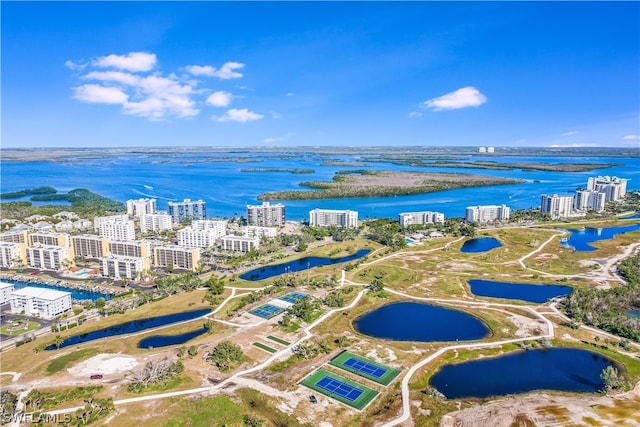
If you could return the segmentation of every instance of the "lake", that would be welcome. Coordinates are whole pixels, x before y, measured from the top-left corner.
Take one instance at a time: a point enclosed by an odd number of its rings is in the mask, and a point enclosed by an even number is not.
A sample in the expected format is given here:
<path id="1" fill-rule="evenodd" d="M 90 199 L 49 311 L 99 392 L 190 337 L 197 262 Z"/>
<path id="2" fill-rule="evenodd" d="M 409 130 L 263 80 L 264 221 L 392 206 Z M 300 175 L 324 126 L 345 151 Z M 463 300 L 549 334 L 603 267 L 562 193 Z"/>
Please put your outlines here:
<path id="1" fill-rule="evenodd" d="M 211 309 L 201 309 L 177 313 L 155 317 L 126 322 L 109 327 L 78 335 L 75 335 L 65 339 L 59 347 L 61 348 L 102 338 L 138 332 L 144 330 L 199 318 L 211 312 Z M 48 345 L 44 350 L 53 350 L 57 348 L 53 345 Z"/>
<path id="2" fill-rule="evenodd" d="M 497 239 L 490 237 L 482 237 L 471 239 L 466 241 L 461 248 L 461 252 L 469 253 L 473 253 L 486 252 L 491 250 L 503 246 Z"/>
<path id="3" fill-rule="evenodd" d="M 617 235 L 638 230 L 640 230 L 640 224 L 631 224 L 633 225 L 607 227 L 603 228 L 585 228 L 581 230 L 569 229 L 560 229 L 571 233 L 568 238 L 562 239 L 561 244 L 566 247 L 582 252 L 591 251 L 595 251 L 596 248 L 588 244 L 597 241 L 611 239 Z"/>
<path id="4" fill-rule="evenodd" d="M 500 282 L 485 280 L 468 280 L 471 291 L 474 295 L 486 297 L 521 300 L 536 303 L 543 303 L 552 298 L 569 294 L 573 288 L 569 286 L 542 284 L 536 284 Z"/>
<path id="5" fill-rule="evenodd" d="M 473 397 L 482 398 L 522 393 L 538 390 L 552 390 L 576 392 L 595 393 L 603 389 L 604 384 L 600 377 L 602 370 L 613 363 L 611 359 L 596 352 L 572 348 L 549 348 L 514 352 L 503 356 L 487 358 L 455 364 L 445 365 L 430 378 L 430 385 L 450 399 Z"/>
<path id="6" fill-rule="evenodd" d="M 338 258 L 321 257 L 313 256 L 300 258 L 289 262 L 261 267 L 241 274 L 239 278 L 250 281 L 258 281 L 286 273 L 302 271 L 318 266 L 332 265 L 350 261 L 361 258 L 368 254 L 371 251 L 368 249 L 362 249 L 351 255 Z"/>
<path id="7" fill-rule="evenodd" d="M 113 297 L 109 294 L 77 289 L 49 285 L 36 283 L 18 281 L 8 280 L 2 280 L 4 282 L 13 284 L 15 289 L 21 289 L 27 287 L 32 287 L 56 290 L 66 292 L 70 292 L 72 300 L 88 300 L 95 301 L 100 298 L 104 298 L 105 300 L 109 300 Z"/>
<path id="8" fill-rule="evenodd" d="M 149 349 L 183 344 L 188 341 L 204 334 L 208 331 L 203 327 L 198 329 L 181 334 L 175 335 L 155 335 L 147 337 L 139 341 L 137 347 L 142 348 Z"/>
<path id="9" fill-rule="evenodd" d="M 377 338 L 401 341 L 415 341 L 424 342 L 470 340 L 476 340 L 487 336 L 491 330 L 479 319 L 462 311 L 416 302 L 398 302 L 385 305 L 361 316 L 353 322 L 353 326 L 359 333 Z"/>
<path id="10" fill-rule="evenodd" d="M 298 185 L 302 181 L 330 181 L 336 172 L 361 167 L 335 165 L 335 162 L 363 162 L 362 155 L 340 154 L 317 154 L 310 150 L 304 153 L 292 153 L 284 149 L 279 153 L 256 153 L 246 148 L 233 149 L 233 152 L 203 148 L 200 152 L 159 154 L 140 151 L 107 158 L 68 159 L 55 162 L 2 162 L 0 185 L 0 192 L 15 191 L 49 184 L 62 192 L 77 188 L 87 188 L 99 194 L 122 202 L 143 197 L 157 198 L 158 209 L 167 209 L 167 202 L 186 198 L 206 200 L 208 217 L 230 218 L 235 214 L 244 215 L 246 204 L 256 204 L 258 195 L 265 192 L 306 189 Z M 630 179 L 628 191 L 640 189 L 640 159 L 625 157 L 606 157 L 583 152 L 576 157 L 520 156 L 495 156 L 483 154 L 463 155 L 463 160 L 472 161 L 570 163 L 624 163 L 624 165 L 584 172 L 558 172 L 461 168 L 423 167 L 394 164 L 392 160 L 365 162 L 366 170 L 386 170 L 467 173 L 522 179 L 526 181 L 518 184 L 456 189 L 426 194 L 391 197 L 368 197 L 364 198 L 285 201 L 287 219 L 301 221 L 307 218 L 311 208 L 358 210 L 360 218 L 397 218 L 398 213 L 417 211 L 439 211 L 450 217 L 463 217 L 467 206 L 505 203 L 512 209 L 539 207 L 541 194 L 567 193 L 586 186 L 588 177 L 600 175 L 618 176 Z M 288 173 L 260 172 L 241 172 L 241 168 L 312 168 L 315 173 L 300 175 Z"/>

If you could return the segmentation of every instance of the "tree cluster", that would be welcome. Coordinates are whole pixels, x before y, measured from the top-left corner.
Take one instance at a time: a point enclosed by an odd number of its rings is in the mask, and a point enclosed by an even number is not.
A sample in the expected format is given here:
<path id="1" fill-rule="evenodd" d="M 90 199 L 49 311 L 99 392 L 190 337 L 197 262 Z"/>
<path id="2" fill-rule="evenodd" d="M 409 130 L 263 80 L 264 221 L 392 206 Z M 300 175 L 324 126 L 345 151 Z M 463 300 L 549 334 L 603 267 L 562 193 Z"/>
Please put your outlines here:
<path id="1" fill-rule="evenodd" d="M 240 345 L 235 344 L 228 340 L 224 340 L 214 347 L 207 357 L 208 361 L 214 364 L 222 371 L 226 371 L 230 370 L 233 364 L 241 361 L 244 355 Z"/>
<path id="2" fill-rule="evenodd" d="M 184 366 L 180 360 L 173 362 L 166 358 L 158 361 L 151 361 L 146 364 L 143 369 L 134 374 L 128 386 L 128 390 L 132 392 L 139 393 L 152 386 L 163 386 L 183 372 Z"/>

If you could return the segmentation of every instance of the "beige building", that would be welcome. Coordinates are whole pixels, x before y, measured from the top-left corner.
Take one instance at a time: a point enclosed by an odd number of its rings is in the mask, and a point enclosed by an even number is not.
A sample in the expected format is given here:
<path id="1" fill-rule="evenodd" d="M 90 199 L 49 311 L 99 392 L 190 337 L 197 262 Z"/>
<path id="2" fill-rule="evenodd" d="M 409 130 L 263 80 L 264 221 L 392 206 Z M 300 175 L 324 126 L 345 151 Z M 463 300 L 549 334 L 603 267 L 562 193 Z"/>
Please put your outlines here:
<path id="1" fill-rule="evenodd" d="M 150 269 L 149 261 L 148 258 L 117 256 L 112 255 L 100 258 L 100 271 L 102 276 L 118 279 L 126 278 L 135 279 L 140 272 Z"/>
<path id="2" fill-rule="evenodd" d="M 106 237 L 91 235 L 79 235 L 70 237 L 74 257 L 79 256 L 93 258 L 97 258 L 105 256 L 109 254 L 109 239 Z"/>
<path id="3" fill-rule="evenodd" d="M 165 246 L 158 246 L 154 248 L 154 265 L 157 267 L 165 267 L 170 266 L 177 268 L 195 271 L 198 267 L 200 259 L 200 249 L 194 248 L 188 248 L 172 245 L 167 245 Z"/>

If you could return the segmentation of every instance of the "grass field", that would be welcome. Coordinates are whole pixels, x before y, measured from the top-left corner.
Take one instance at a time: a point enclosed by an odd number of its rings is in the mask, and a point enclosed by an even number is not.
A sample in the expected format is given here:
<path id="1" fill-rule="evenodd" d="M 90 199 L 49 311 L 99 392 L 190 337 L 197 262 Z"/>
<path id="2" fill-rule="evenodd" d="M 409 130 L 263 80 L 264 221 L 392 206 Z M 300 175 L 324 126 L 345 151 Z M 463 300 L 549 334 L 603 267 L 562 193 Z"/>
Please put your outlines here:
<path id="1" fill-rule="evenodd" d="M 358 410 L 362 410 L 378 395 L 377 391 L 338 375 L 322 369 L 320 369 L 313 374 L 302 381 L 301 384 L 317 392 L 341 402 Z M 352 401 L 316 385 L 320 381 L 326 377 L 344 383 L 352 387 L 359 389 L 363 392 L 358 398 Z"/>
<path id="2" fill-rule="evenodd" d="M 270 353 L 275 353 L 277 350 L 270 347 L 262 343 L 258 342 L 254 342 L 253 344 L 254 346 L 266 351 Z"/>
<path id="3" fill-rule="evenodd" d="M 56 373 L 65 369 L 71 364 L 76 361 L 90 357 L 99 353 L 99 349 L 96 347 L 90 347 L 88 348 L 80 349 L 72 352 L 66 355 L 54 359 L 47 365 L 46 370 L 46 374 L 49 375 Z"/>
<path id="4" fill-rule="evenodd" d="M 380 384 L 386 386 L 401 372 L 399 370 L 376 362 L 364 357 L 359 356 L 347 351 L 343 351 L 329 362 L 329 364 Z M 345 363 L 352 358 L 372 366 L 386 370 L 384 374 L 379 377 L 367 374 L 361 370 L 355 369 L 349 366 L 346 366 Z"/>
<path id="5" fill-rule="evenodd" d="M 286 346 L 290 345 L 290 343 L 289 342 L 282 339 L 274 336 L 273 335 L 269 335 L 265 338 L 267 338 L 273 341 Z"/>
<path id="6" fill-rule="evenodd" d="M 40 326 L 40 324 L 36 322 L 24 319 L 16 319 L 16 323 L 19 323 L 20 326 L 14 329 L 13 322 L 10 322 L 0 328 L 0 333 L 4 335 L 12 336 L 16 336 L 38 329 Z"/>

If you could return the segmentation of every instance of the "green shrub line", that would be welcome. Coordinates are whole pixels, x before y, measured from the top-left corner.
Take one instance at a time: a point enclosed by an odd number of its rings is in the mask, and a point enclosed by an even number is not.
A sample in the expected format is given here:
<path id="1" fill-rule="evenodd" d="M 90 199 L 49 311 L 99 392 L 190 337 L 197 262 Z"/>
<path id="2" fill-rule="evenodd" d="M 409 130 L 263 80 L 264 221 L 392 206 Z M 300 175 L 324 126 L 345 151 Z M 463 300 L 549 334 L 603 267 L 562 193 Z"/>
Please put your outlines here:
<path id="1" fill-rule="evenodd" d="M 270 353 L 275 353 L 277 350 L 270 347 L 262 343 L 258 342 L 254 342 L 253 345 L 257 347 Z"/>
<path id="2" fill-rule="evenodd" d="M 267 335 L 269 336 L 265 337 L 273 341 L 286 346 L 290 345 L 290 342 L 284 340 L 280 338 L 276 337 L 272 335 Z"/>

